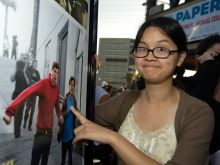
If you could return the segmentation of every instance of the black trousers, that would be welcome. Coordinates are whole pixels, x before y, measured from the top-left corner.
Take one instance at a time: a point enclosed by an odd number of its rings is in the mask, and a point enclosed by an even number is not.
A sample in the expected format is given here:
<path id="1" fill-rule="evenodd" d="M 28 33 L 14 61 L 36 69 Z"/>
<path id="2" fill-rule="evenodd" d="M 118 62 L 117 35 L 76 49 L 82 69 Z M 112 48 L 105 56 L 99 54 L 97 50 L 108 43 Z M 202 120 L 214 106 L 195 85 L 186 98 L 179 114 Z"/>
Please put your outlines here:
<path id="1" fill-rule="evenodd" d="M 12 49 L 11 59 L 12 59 L 14 58 L 16 61 L 17 57 L 17 52 L 13 50 Z"/>
<path id="2" fill-rule="evenodd" d="M 41 165 L 47 165 L 50 149 L 52 138 L 52 136 L 44 135 L 42 135 L 36 134 L 34 140 L 32 150 L 32 152 L 31 165 L 39 165 L 40 159 L 41 161 Z"/>
<path id="3" fill-rule="evenodd" d="M 24 103 L 22 103 L 22 104 L 19 108 L 18 112 L 15 114 L 14 119 L 14 134 L 15 138 L 20 137 L 20 131 L 23 115 L 24 107 Z"/>
<path id="4" fill-rule="evenodd" d="M 69 165 L 72 165 L 72 154 L 73 150 L 72 139 L 70 141 L 66 142 L 62 142 L 62 156 L 61 165 L 64 165 L 65 164 L 66 154 L 68 150 Z"/>
<path id="5" fill-rule="evenodd" d="M 26 106 L 24 120 L 24 129 L 26 126 L 26 124 L 29 117 L 28 126 L 29 130 L 32 126 L 33 117 L 34 113 L 36 100 L 36 96 L 31 96 L 27 99 L 26 104 Z"/>

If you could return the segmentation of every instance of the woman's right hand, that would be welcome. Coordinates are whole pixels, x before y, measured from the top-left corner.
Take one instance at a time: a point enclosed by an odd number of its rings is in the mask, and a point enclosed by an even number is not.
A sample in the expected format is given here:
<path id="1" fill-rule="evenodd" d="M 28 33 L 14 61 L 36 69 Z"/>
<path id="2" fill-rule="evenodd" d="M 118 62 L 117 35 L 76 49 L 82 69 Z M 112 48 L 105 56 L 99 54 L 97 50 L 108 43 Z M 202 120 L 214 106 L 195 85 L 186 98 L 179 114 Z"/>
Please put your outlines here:
<path id="1" fill-rule="evenodd" d="M 72 141 L 75 143 L 81 140 L 90 140 L 100 142 L 98 143 L 110 144 L 113 142 L 114 138 L 114 137 L 118 135 L 117 133 L 111 130 L 96 124 L 87 119 L 79 112 L 73 107 L 71 107 L 72 111 L 79 120 L 81 124 L 81 125 L 74 130 L 75 136 L 74 140 Z"/>

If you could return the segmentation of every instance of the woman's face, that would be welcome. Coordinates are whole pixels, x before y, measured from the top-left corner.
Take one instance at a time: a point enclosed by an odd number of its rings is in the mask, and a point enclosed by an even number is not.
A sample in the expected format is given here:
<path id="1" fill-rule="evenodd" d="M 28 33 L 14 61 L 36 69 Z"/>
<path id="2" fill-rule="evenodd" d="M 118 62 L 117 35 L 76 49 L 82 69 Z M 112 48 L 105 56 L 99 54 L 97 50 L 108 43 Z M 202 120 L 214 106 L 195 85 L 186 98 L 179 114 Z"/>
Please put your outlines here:
<path id="1" fill-rule="evenodd" d="M 147 56 L 143 58 L 135 58 L 135 61 L 136 67 L 140 74 L 144 77 L 145 81 L 149 84 L 154 84 L 161 83 L 169 79 L 172 79 L 173 74 L 176 68 L 176 66 L 180 66 L 182 63 L 185 57 L 185 53 L 180 54 L 176 53 L 173 54 L 168 56 L 168 58 L 164 59 L 160 59 L 153 56 L 152 52 L 149 52 L 148 56 Z M 160 28 L 154 27 L 148 27 L 144 32 L 142 36 L 138 45 L 138 47 L 144 47 L 149 49 L 153 49 L 157 47 L 165 48 L 171 50 L 178 50 L 176 45 Z"/>

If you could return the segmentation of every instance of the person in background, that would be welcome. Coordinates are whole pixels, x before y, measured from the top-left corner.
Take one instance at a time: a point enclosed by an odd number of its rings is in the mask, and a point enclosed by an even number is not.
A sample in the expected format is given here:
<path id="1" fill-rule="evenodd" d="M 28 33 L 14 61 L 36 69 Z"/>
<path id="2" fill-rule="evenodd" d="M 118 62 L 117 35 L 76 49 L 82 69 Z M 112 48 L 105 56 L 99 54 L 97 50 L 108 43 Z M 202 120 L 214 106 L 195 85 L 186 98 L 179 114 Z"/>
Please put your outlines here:
<path id="1" fill-rule="evenodd" d="M 77 104 L 74 93 L 75 89 L 75 79 L 74 77 L 70 77 L 69 84 L 69 92 L 67 93 L 63 103 L 62 110 L 62 115 L 64 119 L 64 122 L 58 136 L 59 136 L 60 140 L 58 138 L 58 141 L 62 140 L 62 154 L 61 165 L 63 165 L 65 164 L 66 154 L 68 151 L 69 165 L 72 165 L 72 158 L 73 146 L 72 141 L 74 137 L 75 120 L 75 116 L 72 111 L 70 106 L 74 106 L 77 110 Z"/>
<path id="2" fill-rule="evenodd" d="M 12 100 L 16 99 L 19 94 L 25 90 L 28 86 L 29 82 L 28 77 L 26 73 L 27 69 L 27 65 L 28 65 L 26 61 L 24 60 L 18 60 L 16 63 L 16 69 L 15 73 L 11 75 L 10 80 L 11 82 L 15 82 L 15 88 L 12 94 Z M 15 114 L 14 119 L 14 137 L 16 138 L 20 138 L 21 135 L 20 134 L 21 131 L 20 131 L 23 115 L 24 107 L 24 103 L 22 103 L 19 108 L 18 111 L 19 112 Z"/>
<path id="3" fill-rule="evenodd" d="M 101 86 L 102 86 L 103 89 L 105 89 L 110 85 L 105 81 L 103 81 Z"/>
<path id="4" fill-rule="evenodd" d="M 74 142 L 86 139 L 97 141 L 101 143 L 108 144 L 114 149 L 119 157 L 118 164 L 135 165 L 145 164 L 150 165 L 160 165 L 164 164 L 169 165 L 208 165 L 208 153 L 214 125 L 214 116 L 212 111 L 208 104 L 198 99 L 191 96 L 173 85 L 173 77 L 176 67 L 181 66 L 186 55 L 186 36 L 182 28 L 176 20 L 168 17 L 155 17 L 148 20 L 142 24 L 138 31 L 134 45 L 134 55 L 136 67 L 140 74 L 144 78 L 146 86 L 142 91 L 126 91 L 104 103 L 96 106 L 95 115 L 95 120 L 96 124 L 88 120 L 72 107 L 72 109 L 77 118 L 81 121 L 81 125 L 74 130 L 75 134 Z"/>
<path id="5" fill-rule="evenodd" d="M 112 94 L 112 87 L 108 82 L 104 81 L 102 83 L 102 87 L 110 96 L 111 98 Z"/>
<path id="6" fill-rule="evenodd" d="M 37 126 L 36 133 L 34 138 L 32 150 L 31 165 L 39 165 L 41 159 L 41 165 L 47 165 L 51 142 L 52 142 L 52 137 L 53 119 L 54 115 L 53 113 L 55 108 L 58 119 L 61 125 L 63 122 L 63 118 L 61 114 L 59 102 L 59 90 L 57 84 L 58 77 L 59 71 L 59 65 L 57 62 L 53 62 L 52 67 L 51 73 L 49 74 L 47 78 L 41 80 L 29 87 L 18 95 L 14 100 L 6 109 L 5 114 L 3 118 L 6 124 L 10 124 L 12 116 L 15 116 L 19 111 L 20 106 L 24 103 L 27 98 L 31 96 L 39 96 L 38 111 L 37 121 L 36 128 Z"/>
<path id="7" fill-rule="evenodd" d="M 9 50 L 10 46 L 8 38 L 8 35 L 6 35 L 3 42 L 3 57 L 8 57 L 9 55 Z"/>
<path id="8" fill-rule="evenodd" d="M 32 124 L 35 107 L 36 101 L 36 96 L 31 96 L 27 99 L 26 104 L 26 106 L 24 118 L 23 128 L 26 128 L 27 123 L 27 119 L 28 121 L 28 130 L 31 131 L 32 129 Z M 35 58 L 32 62 L 31 66 L 28 67 L 27 72 L 30 82 L 29 86 L 33 85 L 34 84 L 40 80 L 40 75 L 37 69 L 36 70 L 37 66 L 37 61 Z M 29 118 L 29 121 L 28 119 Z"/>
<path id="9" fill-rule="evenodd" d="M 14 59 L 16 60 L 17 58 L 17 50 L 18 44 L 17 37 L 15 34 L 12 39 L 12 48 L 11 59 L 15 58 Z"/>
<path id="10" fill-rule="evenodd" d="M 119 95 L 126 90 L 125 89 L 123 86 L 117 89 L 117 95 Z"/>
<path id="11" fill-rule="evenodd" d="M 210 155 L 214 154 L 215 153 L 220 150 L 220 95 L 220 36 L 218 35 L 211 35 L 200 42 L 197 48 L 197 54 L 199 64 L 199 68 L 195 75 L 188 77 L 184 78 L 184 87 L 186 91 L 187 92 L 193 96 L 205 101 L 211 106 L 215 116 L 215 127 L 210 149 Z"/>
<path id="12" fill-rule="evenodd" d="M 103 103 L 109 100 L 110 99 L 110 95 L 108 94 L 106 90 L 101 87 L 97 85 L 96 84 L 95 95 L 95 105 Z M 98 71 L 100 67 L 101 63 L 101 61 L 99 55 L 95 55 L 96 63 L 96 71 Z"/>

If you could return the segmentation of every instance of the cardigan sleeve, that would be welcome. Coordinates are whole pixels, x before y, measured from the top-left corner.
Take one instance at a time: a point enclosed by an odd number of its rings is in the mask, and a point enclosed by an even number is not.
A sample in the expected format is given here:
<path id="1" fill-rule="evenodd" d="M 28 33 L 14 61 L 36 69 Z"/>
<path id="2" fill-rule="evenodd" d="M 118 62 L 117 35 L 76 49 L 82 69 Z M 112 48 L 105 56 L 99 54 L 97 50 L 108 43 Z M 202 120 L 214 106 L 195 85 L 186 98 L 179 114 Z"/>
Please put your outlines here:
<path id="1" fill-rule="evenodd" d="M 214 124 L 214 116 L 212 111 L 210 107 L 206 103 L 194 98 L 194 100 L 198 100 L 196 101 L 191 103 L 190 106 L 185 105 L 186 111 L 180 114 L 181 118 L 179 122 L 182 122 L 182 126 L 178 128 L 177 135 L 177 147 L 175 152 L 171 160 L 166 163 L 166 165 L 208 165 L 208 163 L 209 147 L 213 132 Z"/>
<path id="2" fill-rule="evenodd" d="M 109 100 L 108 101 L 101 104 L 96 105 L 95 110 L 95 122 L 98 124 L 111 129 L 117 131 L 124 120 L 128 112 L 137 99 L 140 94 L 140 91 L 125 91 L 121 93 L 121 94 L 114 97 Z"/>
<path id="3" fill-rule="evenodd" d="M 95 108 L 95 122 L 100 125 L 106 127 L 110 129 L 115 130 L 117 118 L 118 118 L 118 114 L 120 113 L 120 108 L 122 103 L 124 99 L 124 94 L 120 94 L 122 95 L 115 96 L 113 97 L 109 100 L 101 104 L 96 105 Z"/>

